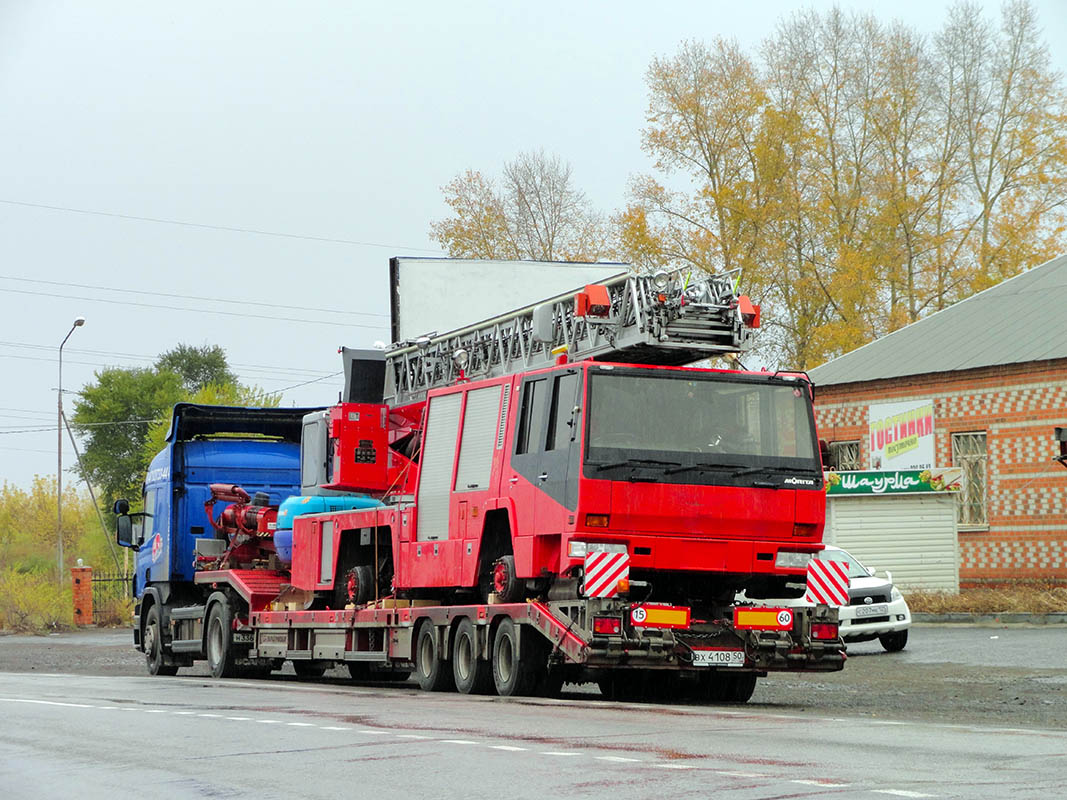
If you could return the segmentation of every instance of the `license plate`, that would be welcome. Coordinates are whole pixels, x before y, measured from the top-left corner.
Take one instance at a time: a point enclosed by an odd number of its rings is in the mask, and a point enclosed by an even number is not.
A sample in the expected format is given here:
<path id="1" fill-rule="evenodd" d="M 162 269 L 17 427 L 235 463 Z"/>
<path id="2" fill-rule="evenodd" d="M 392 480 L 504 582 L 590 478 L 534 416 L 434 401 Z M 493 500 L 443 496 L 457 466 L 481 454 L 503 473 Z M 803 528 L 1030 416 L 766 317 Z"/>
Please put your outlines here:
<path id="1" fill-rule="evenodd" d="M 233 633 L 232 638 L 232 642 L 240 644 L 251 644 L 253 641 L 253 632 L 242 632 L 238 631 Z"/>
<path id="2" fill-rule="evenodd" d="M 861 606 L 855 606 L 855 616 L 858 618 L 876 616 L 883 616 L 888 614 L 888 604 L 877 604 L 879 605 Z"/>
<path id="3" fill-rule="evenodd" d="M 693 654 L 693 666 L 715 666 L 738 667 L 744 666 L 745 660 L 744 650 L 721 649 L 694 649 Z"/>

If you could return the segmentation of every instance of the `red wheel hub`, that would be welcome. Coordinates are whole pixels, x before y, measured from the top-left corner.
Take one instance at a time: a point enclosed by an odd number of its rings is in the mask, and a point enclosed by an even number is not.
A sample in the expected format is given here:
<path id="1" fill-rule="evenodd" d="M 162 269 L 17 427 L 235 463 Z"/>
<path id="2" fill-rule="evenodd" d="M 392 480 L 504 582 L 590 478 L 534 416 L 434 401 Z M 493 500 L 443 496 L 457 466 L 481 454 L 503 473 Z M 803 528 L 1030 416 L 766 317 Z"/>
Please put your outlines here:
<path id="1" fill-rule="evenodd" d="M 492 576 L 492 580 L 494 591 L 499 594 L 503 594 L 507 589 L 510 577 L 507 564 L 499 562 L 494 565 Z"/>

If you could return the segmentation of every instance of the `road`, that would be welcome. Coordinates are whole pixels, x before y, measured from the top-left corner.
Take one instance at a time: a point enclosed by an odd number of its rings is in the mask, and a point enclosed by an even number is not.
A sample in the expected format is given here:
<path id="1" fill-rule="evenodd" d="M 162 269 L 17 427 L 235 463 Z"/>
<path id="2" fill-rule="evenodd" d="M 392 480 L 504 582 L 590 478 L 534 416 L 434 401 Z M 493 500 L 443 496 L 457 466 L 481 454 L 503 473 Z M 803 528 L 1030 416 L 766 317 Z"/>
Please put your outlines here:
<path id="1" fill-rule="evenodd" d="M 1067 784 L 1067 726 L 1063 712 L 1067 665 L 1053 662 L 1067 640 L 1067 629 L 974 629 L 918 628 L 904 653 L 881 654 L 877 644 L 853 646 L 845 673 L 822 677 L 771 676 L 747 706 L 649 705 L 606 702 L 593 690 L 571 690 L 560 700 L 523 700 L 422 693 L 412 684 L 356 686 L 339 680 L 315 683 L 280 675 L 269 681 L 215 681 L 198 668 L 173 678 L 145 678 L 124 634 L 99 631 L 63 637 L 0 637 L 0 786 L 8 798 L 84 798 L 159 797 L 385 797 L 630 798 L 688 796 L 725 798 L 814 797 L 1059 798 Z M 1010 666 L 1021 652 L 1040 666 L 1023 669 Z"/>
<path id="2" fill-rule="evenodd" d="M 1049 798 L 1061 796 L 1066 774 L 1067 732 L 841 718 L 766 712 L 742 707 L 646 706 L 581 699 L 521 701 L 416 692 L 411 688 L 358 687 L 280 682 L 217 681 L 203 678 L 123 678 L 9 674 L 0 675 L 0 781 L 8 798 L 51 797 L 110 798 L 138 795 L 162 798 L 215 797 L 420 797 L 603 798 L 713 795 L 717 798 L 817 797 Z"/>

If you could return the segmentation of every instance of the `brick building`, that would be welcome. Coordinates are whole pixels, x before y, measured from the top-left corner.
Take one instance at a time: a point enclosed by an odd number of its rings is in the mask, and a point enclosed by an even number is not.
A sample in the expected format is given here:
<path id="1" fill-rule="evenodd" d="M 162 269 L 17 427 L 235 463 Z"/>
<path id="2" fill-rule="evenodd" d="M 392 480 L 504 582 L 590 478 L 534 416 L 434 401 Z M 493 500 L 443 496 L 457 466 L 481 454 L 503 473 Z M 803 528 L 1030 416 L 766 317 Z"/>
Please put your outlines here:
<path id="1" fill-rule="evenodd" d="M 872 423 L 881 410 L 933 404 L 933 428 L 930 456 L 937 467 L 959 466 L 963 473 L 958 494 L 959 579 L 962 586 L 1016 579 L 1067 580 L 1067 470 L 1052 459 L 1060 453 L 1053 428 L 1067 425 L 1067 259 L 1064 255 L 810 371 L 817 386 L 815 405 L 820 437 L 830 443 L 832 467 L 842 470 L 883 469 L 883 442 L 872 436 Z"/>

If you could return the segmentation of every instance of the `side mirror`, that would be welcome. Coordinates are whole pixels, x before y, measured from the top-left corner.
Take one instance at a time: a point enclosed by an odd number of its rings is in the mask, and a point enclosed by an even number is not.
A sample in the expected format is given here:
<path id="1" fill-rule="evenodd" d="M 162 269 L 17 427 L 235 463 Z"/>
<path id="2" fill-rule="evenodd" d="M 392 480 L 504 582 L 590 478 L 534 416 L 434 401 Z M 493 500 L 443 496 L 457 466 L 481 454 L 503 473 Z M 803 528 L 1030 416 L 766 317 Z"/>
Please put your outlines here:
<path id="1" fill-rule="evenodd" d="M 133 532 L 133 525 L 131 517 L 122 512 L 117 519 L 116 540 L 119 545 L 125 547 L 134 547 Z M 118 513 L 118 507 L 120 503 L 126 503 L 126 501 L 119 501 L 115 503 L 116 513 Z M 128 511 L 128 502 L 126 506 Z"/>
<path id="2" fill-rule="evenodd" d="M 113 508 L 113 513 L 119 516 L 126 515 L 129 513 L 129 502 L 125 499 L 120 499 L 115 501 Z"/>

